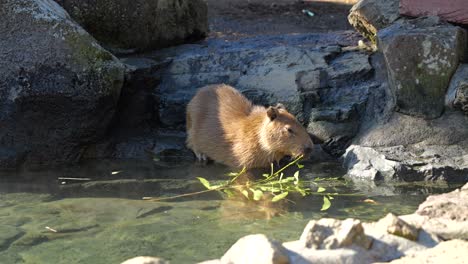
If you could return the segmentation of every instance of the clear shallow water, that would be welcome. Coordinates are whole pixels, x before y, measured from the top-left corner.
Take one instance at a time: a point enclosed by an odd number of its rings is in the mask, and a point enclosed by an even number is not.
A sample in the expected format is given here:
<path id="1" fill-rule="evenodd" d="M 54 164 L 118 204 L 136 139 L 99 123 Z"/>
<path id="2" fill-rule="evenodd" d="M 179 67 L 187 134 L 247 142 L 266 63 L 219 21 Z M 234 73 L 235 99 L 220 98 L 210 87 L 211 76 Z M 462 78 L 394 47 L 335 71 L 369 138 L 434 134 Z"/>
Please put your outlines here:
<path id="1" fill-rule="evenodd" d="M 458 187 L 441 183 L 428 185 L 420 183 L 372 186 L 343 180 L 326 180 L 319 182 L 327 191 L 340 193 L 332 201 L 331 209 L 321 213 L 322 197 L 292 198 L 293 202 L 278 204 L 257 204 L 236 200 L 225 200 L 215 192 L 173 200 L 158 201 L 142 200 L 142 197 L 164 197 L 204 190 L 194 177 L 201 176 L 210 179 L 223 179 L 228 171 L 225 167 L 214 165 L 203 167 L 191 164 L 164 164 L 100 162 L 66 170 L 25 175 L 27 181 L 2 180 L 0 184 L 0 263 L 119 263 L 129 258 L 140 255 L 158 256 L 176 263 L 191 263 L 220 257 L 239 237 L 255 233 L 262 233 L 281 241 L 297 240 L 309 220 L 324 217 L 346 218 L 350 217 L 373 221 L 391 212 L 398 214 L 408 214 L 413 212 L 428 194 L 446 192 Z M 344 173 L 336 163 L 322 163 L 313 165 L 309 164 L 301 171 L 301 179 L 341 177 Z M 71 180 L 66 178 L 89 178 L 78 180 Z M 368 198 L 375 202 L 364 202 Z"/>

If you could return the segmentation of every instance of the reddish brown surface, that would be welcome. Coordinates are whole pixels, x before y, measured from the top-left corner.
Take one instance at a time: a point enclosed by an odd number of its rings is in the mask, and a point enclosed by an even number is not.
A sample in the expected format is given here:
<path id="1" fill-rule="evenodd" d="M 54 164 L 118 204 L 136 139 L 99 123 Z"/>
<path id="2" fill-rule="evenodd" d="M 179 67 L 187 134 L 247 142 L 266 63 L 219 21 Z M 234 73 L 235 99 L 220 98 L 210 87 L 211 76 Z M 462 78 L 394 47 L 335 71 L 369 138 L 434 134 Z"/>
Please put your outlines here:
<path id="1" fill-rule="evenodd" d="M 349 30 L 354 30 L 349 24 L 347 18 L 350 9 L 356 0 L 207 0 L 209 16 L 209 21 L 212 37 L 230 38 L 239 38 L 251 36 L 264 35 L 327 32 Z M 311 17 L 302 12 L 303 9 L 312 11 L 315 15 Z"/>
<path id="2" fill-rule="evenodd" d="M 413 16 L 415 17 L 431 15 L 436 15 L 448 21 L 463 24 L 468 24 L 468 0 L 400 0 L 400 13 L 404 15 Z"/>

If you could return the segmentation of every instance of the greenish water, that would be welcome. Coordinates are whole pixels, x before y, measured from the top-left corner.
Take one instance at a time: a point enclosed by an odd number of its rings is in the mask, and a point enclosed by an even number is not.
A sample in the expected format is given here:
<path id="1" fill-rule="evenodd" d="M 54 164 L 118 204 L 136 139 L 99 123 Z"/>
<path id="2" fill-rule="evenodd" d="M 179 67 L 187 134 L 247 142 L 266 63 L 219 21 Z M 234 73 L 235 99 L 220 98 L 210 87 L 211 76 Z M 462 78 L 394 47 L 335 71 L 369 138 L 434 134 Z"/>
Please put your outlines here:
<path id="1" fill-rule="evenodd" d="M 346 218 L 350 217 L 373 221 L 391 212 L 398 214 L 411 214 L 428 194 L 446 192 L 458 187 L 444 184 L 424 184 L 420 183 L 385 185 L 356 184 L 343 179 L 319 181 L 328 191 L 341 193 L 333 199 L 331 208 L 325 212 L 320 212 L 322 197 L 291 198 L 292 202 L 280 204 L 258 204 L 235 200 L 224 200 L 218 193 L 210 193 L 173 200 L 158 201 L 143 200 L 142 197 L 166 197 L 203 190 L 201 184 L 194 180 L 197 175 L 212 179 L 222 179 L 227 171 L 224 167 L 214 165 L 203 167 L 191 164 L 180 164 L 176 166 L 165 166 L 161 164 L 107 163 L 102 162 L 65 170 L 24 175 L 26 180 L 19 181 L 2 177 L 0 184 L 0 263 L 119 263 L 134 256 L 145 255 L 162 257 L 174 263 L 191 263 L 220 257 L 240 237 L 255 233 L 262 233 L 281 241 L 297 240 L 309 220 L 325 217 Z M 344 173 L 336 163 L 308 164 L 301 172 L 303 179 L 341 177 Z"/>

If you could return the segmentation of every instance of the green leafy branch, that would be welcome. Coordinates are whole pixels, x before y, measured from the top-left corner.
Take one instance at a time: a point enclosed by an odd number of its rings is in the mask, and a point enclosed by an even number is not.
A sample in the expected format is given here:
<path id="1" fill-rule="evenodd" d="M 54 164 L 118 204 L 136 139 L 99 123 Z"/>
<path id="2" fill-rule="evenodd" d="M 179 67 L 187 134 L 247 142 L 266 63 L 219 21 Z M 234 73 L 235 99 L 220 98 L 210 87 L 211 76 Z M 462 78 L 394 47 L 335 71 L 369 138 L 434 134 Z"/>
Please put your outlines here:
<path id="1" fill-rule="evenodd" d="M 248 200 L 259 201 L 271 198 L 271 202 L 277 202 L 286 198 L 291 193 L 296 193 L 305 196 L 313 194 L 323 195 L 323 203 L 321 211 L 327 210 L 331 205 L 331 201 L 333 198 L 332 193 L 325 193 L 326 189 L 322 187 L 318 187 L 315 193 L 300 180 L 300 171 L 304 166 L 298 162 L 302 159 L 302 155 L 278 170 L 274 172 L 274 167 L 271 163 L 270 173 L 263 174 L 263 179 L 251 181 L 249 180 L 243 184 L 238 184 L 236 181 L 240 176 L 246 173 L 246 169 L 244 168 L 239 172 L 232 172 L 227 175 L 233 178 L 232 179 L 220 182 L 214 185 L 204 178 L 198 176 L 197 178 L 203 185 L 206 188 L 211 191 L 219 191 L 225 193 L 229 197 L 234 196 L 237 191 Z M 284 171 L 295 164 L 298 169 L 292 176 L 285 176 Z"/>

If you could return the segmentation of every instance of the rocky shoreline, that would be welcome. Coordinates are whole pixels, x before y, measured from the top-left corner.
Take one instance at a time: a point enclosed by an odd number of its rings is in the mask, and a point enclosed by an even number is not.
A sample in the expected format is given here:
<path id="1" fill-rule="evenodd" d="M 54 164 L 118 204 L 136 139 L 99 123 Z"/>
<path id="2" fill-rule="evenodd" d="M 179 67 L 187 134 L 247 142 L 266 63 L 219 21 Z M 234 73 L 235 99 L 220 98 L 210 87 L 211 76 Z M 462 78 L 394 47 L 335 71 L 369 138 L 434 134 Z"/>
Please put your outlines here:
<path id="1" fill-rule="evenodd" d="M 390 213 L 385 217 L 375 222 L 364 222 L 354 219 L 339 220 L 328 218 L 310 221 L 305 228 L 299 240 L 282 243 L 271 239 L 261 234 L 249 235 L 241 238 L 227 250 L 225 254 L 219 259 L 199 262 L 205 264 L 228 263 L 297 263 L 357 263 L 361 264 L 370 263 L 424 263 L 433 262 L 464 263 L 468 246 L 468 199 L 468 183 L 461 188 L 449 193 L 430 196 L 421 204 L 416 212 L 410 215 L 396 216 Z M 126 264 L 155 264 L 170 263 L 162 259 L 150 257 L 138 257 L 122 262 Z"/>

